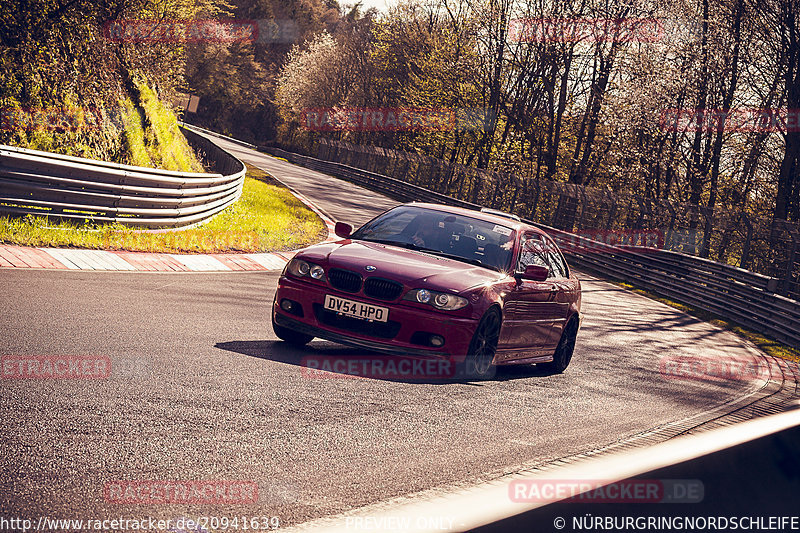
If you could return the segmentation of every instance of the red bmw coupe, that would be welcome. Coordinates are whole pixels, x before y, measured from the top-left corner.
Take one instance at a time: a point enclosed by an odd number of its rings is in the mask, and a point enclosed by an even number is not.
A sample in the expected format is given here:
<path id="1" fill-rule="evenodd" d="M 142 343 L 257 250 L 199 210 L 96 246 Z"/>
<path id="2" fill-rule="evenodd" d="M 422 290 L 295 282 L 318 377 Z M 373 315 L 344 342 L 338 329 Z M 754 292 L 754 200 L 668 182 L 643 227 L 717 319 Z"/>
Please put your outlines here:
<path id="1" fill-rule="evenodd" d="M 509 214 L 491 210 L 478 211 L 432 204 L 411 203 L 392 208 L 353 232 L 351 225 L 337 222 L 336 233 L 340 241 L 311 246 L 298 252 L 285 268 L 279 280 L 272 312 L 273 330 L 282 341 L 302 346 L 316 337 L 384 353 L 433 357 L 458 361 L 473 378 L 493 376 L 494 365 L 537 363 L 559 374 L 570 364 L 581 319 L 581 285 L 553 240 L 547 234 Z"/>

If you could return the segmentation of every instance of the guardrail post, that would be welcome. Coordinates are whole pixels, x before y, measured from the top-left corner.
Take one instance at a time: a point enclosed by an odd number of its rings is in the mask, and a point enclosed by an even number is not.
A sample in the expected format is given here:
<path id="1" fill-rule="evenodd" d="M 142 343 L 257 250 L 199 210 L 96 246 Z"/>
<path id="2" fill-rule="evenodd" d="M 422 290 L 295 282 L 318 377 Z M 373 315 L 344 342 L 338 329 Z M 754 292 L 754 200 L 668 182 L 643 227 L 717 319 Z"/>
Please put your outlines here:
<path id="1" fill-rule="evenodd" d="M 742 246 L 742 252 L 740 260 L 740 268 L 747 269 L 748 267 L 750 255 L 750 251 L 753 234 L 753 225 L 748 216 L 744 213 L 742 213 L 741 218 L 746 228 L 745 240 Z"/>
<path id="2" fill-rule="evenodd" d="M 792 286 L 794 283 L 794 272 L 797 255 L 798 245 L 798 234 L 794 232 L 789 232 L 792 242 L 783 282 L 783 289 L 782 294 L 788 297 L 792 294 Z"/>
<path id="3" fill-rule="evenodd" d="M 580 200 L 581 202 L 579 218 L 577 226 L 577 229 L 584 229 L 585 215 L 587 204 L 587 199 L 586 188 L 582 185 L 578 185 L 577 189 L 580 196 Z"/>
<path id="4" fill-rule="evenodd" d="M 612 228 L 616 217 L 617 209 L 617 195 L 613 191 L 609 189 L 608 192 L 607 197 L 610 201 L 610 205 L 608 215 L 608 219 L 606 224 L 606 228 Z"/>
<path id="5" fill-rule="evenodd" d="M 635 199 L 638 205 L 638 213 L 636 217 L 636 221 L 631 225 L 631 229 L 642 229 L 643 225 L 643 221 L 645 217 L 645 212 L 644 199 L 640 196 L 636 194 Z"/>
<path id="6" fill-rule="evenodd" d="M 714 223 L 713 216 L 713 210 L 706 207 L 700 207 L 700 213 L 704 219 L 703 232 L 703 236 L 699 253 L 698 255 L 703 258 L 708 258 L 710 253 L 711 239 Z"/>

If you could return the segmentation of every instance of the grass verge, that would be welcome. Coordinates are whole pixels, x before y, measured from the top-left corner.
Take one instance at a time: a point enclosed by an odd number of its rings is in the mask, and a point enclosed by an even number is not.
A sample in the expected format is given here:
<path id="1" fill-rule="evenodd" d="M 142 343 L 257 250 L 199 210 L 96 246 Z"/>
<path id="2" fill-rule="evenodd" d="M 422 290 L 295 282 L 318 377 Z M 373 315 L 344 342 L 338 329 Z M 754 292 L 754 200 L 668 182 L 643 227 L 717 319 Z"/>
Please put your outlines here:
<path id="1" fill-rule="evenodd" d="M 672 300 L 654 292 L 635 287 L 629 283 L 617 280 L 611 280 L 610 282 L 635 293 L 644 296 L 685 312 L 700 319 L 732 332 L 748 340 L 769 355 L 791 361 L 800 361 L 800 350 L 786 345 L 743 327 L 729 320 L 720 317 L 710 312 Z"/>
<path id="2" fill-rule="evenodd" d="M 162 103 L 153 90 L 143 83 L 138 83 L 142 109 L 135 107 L 131 97 L 120 102 L 125 143 L 132 165 L 178 171 L 193 172 L 203 172 L 204 170 L 179 128 L 175 114 Z"/>
<path id="3" fill-rule="evenodd" d="M 41 216 L 11 217 L 0 217 L 0 243 L 41 247 L 62 247 L 171 253 L 242 253 L 284 251 L 312 244 L 327 237 L 325 223 L 286 189 L 261 170 L 248 166 L 242 196 L 237 202 L 203 224 L 190 229 L 169 231 L 144 231 L 115 224 L 84 223 L 73 221 L 60 221 Z"/>

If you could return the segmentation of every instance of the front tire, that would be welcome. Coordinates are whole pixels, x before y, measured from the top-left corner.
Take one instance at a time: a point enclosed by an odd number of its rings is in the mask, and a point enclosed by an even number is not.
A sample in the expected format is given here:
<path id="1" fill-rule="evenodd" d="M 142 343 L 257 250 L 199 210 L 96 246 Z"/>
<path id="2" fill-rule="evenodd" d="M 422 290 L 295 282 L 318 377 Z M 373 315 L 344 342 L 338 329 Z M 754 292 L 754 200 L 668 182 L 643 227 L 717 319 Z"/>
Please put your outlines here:
<path id="1" fill-rule="evenodd" d="M 554 354 L 552 362 L 541 364 L 543 368 L 554 373 L 563 373 L 566 369 L 570 362 L 573 354 L 578 330 L 576 320 L 571 320 L 565 327 Z"/>
<path id="2" fill-rule="evenodd" d="M 310 342 L 314 338 L 313 336 L 295 331 L 276 324 L 273 316 L 272 324 L 273 330 L 278 338 L 286 342 L 295 346 L 303 346 Z"/>
<path id="3" fill-rule="evenodd" d="M 465 362 L 465 371 L 466 377 L 481 379 L 488 379 L 495 375 L 496 367 L 493 362 L 499 340 L 501 321 L 501 315 L 497 308 L 492 308 L 484 314 L 478 325 L 469 346 Z"/>

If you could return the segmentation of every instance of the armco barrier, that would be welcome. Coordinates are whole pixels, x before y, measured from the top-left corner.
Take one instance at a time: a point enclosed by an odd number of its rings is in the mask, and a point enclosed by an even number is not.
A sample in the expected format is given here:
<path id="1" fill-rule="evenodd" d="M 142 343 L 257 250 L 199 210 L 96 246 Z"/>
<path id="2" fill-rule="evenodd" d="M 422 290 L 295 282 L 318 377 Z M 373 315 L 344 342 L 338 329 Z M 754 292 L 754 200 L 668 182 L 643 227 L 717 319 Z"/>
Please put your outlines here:
<path id="1" fill-rule="evenodd" d="M 197 173 L 179 172 L 124 165 L 8 146 L 0 145 L 0 213 L 45 215 L 59 218 L 120 223 L 129 226 L 162 227 L 178 227 L 196 223 L 211 217 L 235 202 L 241 194 L 244 181 L 245 167 L 243 163 L 204 137 L 184 128 L 185 135 L 194 148 L 200 150 L 216 173 Z"/>
<path id="2" fill-rule="evenodd" d="M 257 149 L 257 145 L 228 136 L 191 124 L 184 122 L 179 122 L 184 130 L 188 129 L 192 130 L 208 135 L 223 139 L 243 146 L 249 148 L 253 149 Z"/>
<path id="3" fill-rule="evenodd" d="M 564 247 L 573 265 L 596 272 L 612 279 L 627 281 L 670 298 L 716 314 L 791 346 L 800 347 L 800 303 L 774 293 L 778 280 L 742 269 L 696 257 L 665 250 L 638 250 L 634 247 L 613 246 L 543 225 L 527 221 L 546 230 L 561 244 L 570 243 Z M 297 154 L 270 147 L 267 151 L 294 163 L 350 181 L 358 185 L 381 192 L 402 201 L 424 201 L 477 209 L 481 206 L 428 190 L 396 179 L 340 164 Z"/>

